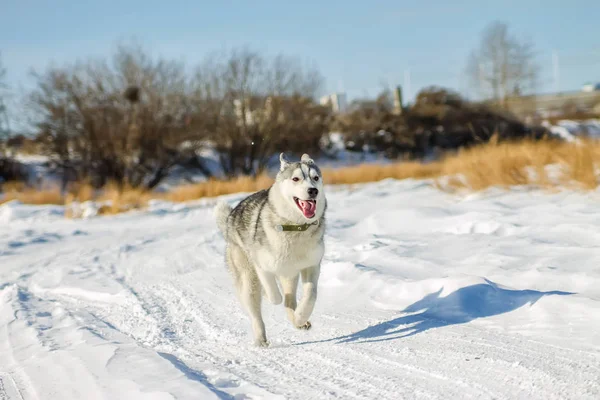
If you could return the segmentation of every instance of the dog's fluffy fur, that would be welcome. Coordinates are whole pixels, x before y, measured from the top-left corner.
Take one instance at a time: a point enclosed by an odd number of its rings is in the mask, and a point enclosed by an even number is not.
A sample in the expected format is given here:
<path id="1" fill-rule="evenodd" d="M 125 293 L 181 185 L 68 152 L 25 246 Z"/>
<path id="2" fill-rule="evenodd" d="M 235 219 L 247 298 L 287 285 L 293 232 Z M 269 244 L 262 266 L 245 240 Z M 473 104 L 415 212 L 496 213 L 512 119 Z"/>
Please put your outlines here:
<path id="1" fill-rule="evenodd" d="M 289 320 L 298 329 L 308 329 L 312 326 L 308 320 L 314 308 L 317 296 L 317 286 L 324 249 L 325 213 L 327 206 L 320 169 L 308 155 L 304 154 L 299 162 L 288 162 L 282 153 L 280 157 L 280 169 L 272 186 L 268 189 L 257 192 L 244 199 L 233 209 L 225 203 L 219 203 L 215 209 L 217 223 L 226 240 L 226 261 L 233 276 L 239 298 L 252 323 L 255 345 L 268 346 L 261 310 L 261 298 L 263 293 L 272 304 L 284 303 Z M 301 225 L 314 222 L 306 231 L 293 232 L 277 230 L 280 225 Z M 296 294 L 299 276 L 302 281 L 302 297 L 297 305 Z M 284 294 L 279 290 L 277 280 Z"/>

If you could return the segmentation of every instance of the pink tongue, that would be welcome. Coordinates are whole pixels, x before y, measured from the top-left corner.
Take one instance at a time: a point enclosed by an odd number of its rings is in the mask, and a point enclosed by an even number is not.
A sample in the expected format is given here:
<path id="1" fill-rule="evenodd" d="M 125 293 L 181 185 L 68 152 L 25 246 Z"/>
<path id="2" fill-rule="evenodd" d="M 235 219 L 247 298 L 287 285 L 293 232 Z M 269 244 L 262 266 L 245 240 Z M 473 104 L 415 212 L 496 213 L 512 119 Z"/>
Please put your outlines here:
<path id="1" fill-rule="evenodd" d="M 303 212 L 306 217 L 312 217 L 315 213 L 315 203 L 311 201 L 298 200 Z"/>

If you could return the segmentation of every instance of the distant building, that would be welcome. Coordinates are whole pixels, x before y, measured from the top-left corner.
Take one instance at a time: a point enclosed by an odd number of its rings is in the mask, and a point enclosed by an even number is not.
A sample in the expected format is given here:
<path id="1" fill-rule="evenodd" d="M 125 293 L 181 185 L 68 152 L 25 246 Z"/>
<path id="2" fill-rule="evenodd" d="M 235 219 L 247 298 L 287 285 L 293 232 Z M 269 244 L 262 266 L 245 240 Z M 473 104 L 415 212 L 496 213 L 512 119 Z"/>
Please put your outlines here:
<path id="1" fill-rule="evenodd" d="M 565 113 L 582 112 L 596 112 L 600 106 L 600 90 L 582 90 L 582 91 L 545 94 L 515 97 L 507 99 L 508 108 L 516 114 L 520 116 L 524 116 L 536 114 L 543 117 L 559 116 Z"/>
<path id="2" fill-rule="evenodd" d="M 347 107 L 347 99 L 345 93 L 334 93 L 329 95 L 324 96 L 319 100 L 321 105 L 332 107 L 331 108 L 334 113 L 342 113 L 346 111 Z"/>
<path id="3" fill-rule="evenodd" d="M 252 111 L 250 98 L 246 98 L 244 102 L 239 99 L 234 99 L 233 103 L 234 107 L 234 112 L 238 120 L 238 126 L 247 125 L 245 126 L 250 126 L 254 124 L 255 120 L 254 116 L 254 112 Z"/>
<path id="4" fill-rule="evenodd" d="M 582 87 L 582 91 L 585 92 L 589 92 L 600 91 L 600 83 L 587 83 Z"/>

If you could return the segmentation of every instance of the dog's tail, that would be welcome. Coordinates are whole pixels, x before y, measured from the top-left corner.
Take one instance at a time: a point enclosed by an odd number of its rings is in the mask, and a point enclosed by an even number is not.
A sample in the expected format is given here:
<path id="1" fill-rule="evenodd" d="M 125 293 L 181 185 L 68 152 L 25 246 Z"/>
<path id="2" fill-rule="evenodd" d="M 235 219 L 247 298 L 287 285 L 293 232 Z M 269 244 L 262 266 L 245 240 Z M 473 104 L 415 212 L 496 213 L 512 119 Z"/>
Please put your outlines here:
<path id="1" fill-rule="evenodd" d="M 227 231 L 227 219 L 232 210 L 231 206 L 227 203 L 220 201 L 216 206 L 214 210 L 216 219 L 217 225 L 222 234 L 225 236 Z"/>

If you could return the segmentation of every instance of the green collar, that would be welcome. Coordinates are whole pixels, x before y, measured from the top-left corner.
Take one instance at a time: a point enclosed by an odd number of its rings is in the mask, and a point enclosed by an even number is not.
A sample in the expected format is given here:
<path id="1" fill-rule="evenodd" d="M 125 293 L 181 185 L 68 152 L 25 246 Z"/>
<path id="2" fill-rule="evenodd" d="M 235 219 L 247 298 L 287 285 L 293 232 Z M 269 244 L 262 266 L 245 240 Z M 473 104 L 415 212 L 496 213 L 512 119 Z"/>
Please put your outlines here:
<path id="1" fill-rule="evenodd" d="M 300 225 L 277 225 L 276 228 L 279 231 L 295 231 L 295 232 L 308 230 L 309 227 L 315 225 L 319 225 L 320 221 L 318 220 L 312 223 L 308 223 Z"/>

